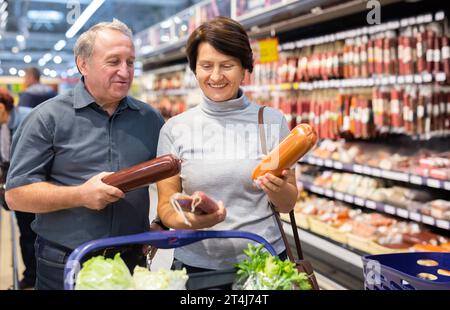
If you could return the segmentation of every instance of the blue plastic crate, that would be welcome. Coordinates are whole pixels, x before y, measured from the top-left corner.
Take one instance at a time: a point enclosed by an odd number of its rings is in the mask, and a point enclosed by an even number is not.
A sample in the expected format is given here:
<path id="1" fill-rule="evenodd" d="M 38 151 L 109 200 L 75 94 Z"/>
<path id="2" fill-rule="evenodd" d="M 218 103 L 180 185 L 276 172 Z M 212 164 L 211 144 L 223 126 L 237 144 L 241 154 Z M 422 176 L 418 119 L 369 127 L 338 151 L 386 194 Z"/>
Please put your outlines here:
<path id="1" fill-rule="evenodd" d="M 370 255 L 362 257 L 364 270 L 365 288 L 368 290 L 450 290 L 450 276 L 442 275 L 438 273 L 439 268 L 450 272 L 450 253 L 428 252 L 414 252 L 410 253 L 401 253 L 378 255 Z M 433 260 L 439 264 L 436 266 L 425 266 L 418 264 L 418 260 Z M 436 280 L 426 280 L 417 275 L 421 273 L 431 274 L 435 276 Z"/>

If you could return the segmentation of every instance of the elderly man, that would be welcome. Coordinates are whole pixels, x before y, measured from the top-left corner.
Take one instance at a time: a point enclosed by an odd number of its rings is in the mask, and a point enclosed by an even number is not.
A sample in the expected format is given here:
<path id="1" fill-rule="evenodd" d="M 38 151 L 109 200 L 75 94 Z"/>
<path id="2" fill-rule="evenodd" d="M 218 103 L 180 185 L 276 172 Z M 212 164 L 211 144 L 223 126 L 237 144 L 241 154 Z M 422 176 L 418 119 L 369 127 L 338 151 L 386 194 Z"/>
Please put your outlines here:
<path id="1" fill-rule="evenodd" d="M 36 218 L 32 226 L 37 235 L 36 247 L 37 269 L 36 289 L 63 289 L 63 271 L 67 259 L 73 249 L 85 242 L 100 238 L 138 233 L 149 230 L 149 196 L 146 188 L 124 194 L 121 190 L 102 182 L 102 178 L 114 171 L 151 159 L 155 157 L 159 132 L 164 122 L 160 114 L 149 106 L 126 95 L 133 81 L 135 54 L 131 31 L 126 25 L 117 20 L 107 23 L 99 23 L 80 36 L 74 47 L 76 62 L 82 77 L 74 90 L 46 101 L 34 109 L 13 138 L 11 164 L 6 186 L 6 201 L 11 209 L 36 213 Z M 129 266 L 141 264 L 145 261 L 140 247 L 122 247 L 95 253 L 112 256 L 118 251 Z"/>

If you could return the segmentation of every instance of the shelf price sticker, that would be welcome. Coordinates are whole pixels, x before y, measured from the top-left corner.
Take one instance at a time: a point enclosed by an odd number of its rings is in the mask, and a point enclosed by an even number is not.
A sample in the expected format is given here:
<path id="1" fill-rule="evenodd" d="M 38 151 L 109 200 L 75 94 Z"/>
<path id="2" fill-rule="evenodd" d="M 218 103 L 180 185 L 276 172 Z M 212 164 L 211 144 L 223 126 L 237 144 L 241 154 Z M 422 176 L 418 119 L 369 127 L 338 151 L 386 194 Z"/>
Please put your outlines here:
<path id="1" fill-rule="evenodd" d="M 440 188 L 440 184 L 439 180 L 433 179 L 428 178 L 426 181 L 426 185 L 430 187 L 439 188 Z"/>
<path id="2" fill-rule="evenodd" d="M 350 195 L 346 194 L 344 197 L 344 201 L 348 203 L 353 204 L 354 200 L 354 197 Z"/>
<path id="3" fill-rule="evenodd" d="M 353 171 L 357 173 L 363 173 L 363 167 L 360 165 L 355 164 L 354 166 L 353 164 Z"/>
<path id="4" fill-rule="evenodd" d="M 279 43 L 278 42 L 278 38 L 272 38 L 268 39 L 260 40 L 258 41 L 259 51 L 260 56 L 259 59 L 260 63 L 268 63 L 278 61 L 279 57 L 278 48 Z"/>
<path id="5" fill-rule="evenodd" d="M 333 190 L 327 189 L 325 191 L 325 195 L 328 197 L 332 198 L 334 197 L 334 193 Z"/>
<path id="6" fill-rule="evenodd" d="M 368 208 L 372 209 L 376 209 L 376 204 L 375 202 L 370 200 L 366 200 L 365 205 Z"/>
<path id="7" fill-rule="evenodd" d="M 313 157 L 309 156 L 307 159 L 307 162 L 310 164 L 315 165 L 316 163 L 316 159 Z"/>
<path id="8" fill-rule="evenodd" d="M 377 177 L 381 177 L 381 170 L 377 168 L 372 168 L 372 175 Z"/>
<path id="9" fill-rule="evenodd" d="M 413 184 L 419 185 L 423 185 L 422 177 L 415 175 L 410 175 L 410 180 L 409 182 Z"/>
<path id="10" fill-rule="evenodd" d="M 421 214 L 416 212 L 410 212 L 409 214 L 409 218 L 412 220 L 419 222 L 421 221 Z"/>
<path id="11" fill-rule="evenodd" d="M 328 159 L 329 160 L 325 160 L 325 166 L 328 167 L 333 167 L 333 161 Z"/>
<path id="12" fill-rule="evenodd" d="M 324 161 L 322 159 L 318 158 L 316 161 L 317 165 L 319 166 L 323 166 L 324 165 Z"/>
<path id="13" fill-rule="evenodd" d="M 343 168 L 343 164 L 341 162 L 335 161 L 334 160 L 333 166 L 335 169 L 342 170 Z"/>
<path id="14" fill-rule="evenodd" d="M 363 173 L 367 175 L 372 175 L 372 168 L 368 166 L 363 166 Z"/>
<path id="15" fill-rule="evenodd" d="M 450 222 L 445 220 L 438 220 L 437 218 L 436 222 L 436 226 L 443 229 L 450 230 Z"/>
<path id="16" fill-rule="evenodd" d="M 422 217 L 422 222 L 429 225 L 434 225 L 435 223 L 435 219 L 433 217 L 424 215 Z"/>
<path id="17" fill-rule="evenodd" d="M 446 181 L 444 183 L 444 188 L 449 191 L 450 191 L 450 182 Z"/>
<path id="18" fill-rule="evenodd" d="M 408 219 L 409 218 L 409 214 L 408 210 L 403 209 L 401 208 L 397 208 L 396 210 L 396 214 L 401 217 Z"/>
<path id="19" fill-rule="evenodd" d="M 355 197 L 354 202 L 356 205 L 360 206 L 364 206 L 365 204 L 364 199 L 357 197 Z"/>
<path id="20" fill-rule="evenodd" d="M 384 205 L 384 212 L 385 212 L 389 214 L 395 215 L 396 213 L 396 208 L 392 206 L 388 205 Z"/>
<path id="21" fill-rule="evenodd" d="M 339 200 L 343 201 L 344 199 L 344 194 L 340 192 L 335 192 L 335 197 L 338 201 Z"/>

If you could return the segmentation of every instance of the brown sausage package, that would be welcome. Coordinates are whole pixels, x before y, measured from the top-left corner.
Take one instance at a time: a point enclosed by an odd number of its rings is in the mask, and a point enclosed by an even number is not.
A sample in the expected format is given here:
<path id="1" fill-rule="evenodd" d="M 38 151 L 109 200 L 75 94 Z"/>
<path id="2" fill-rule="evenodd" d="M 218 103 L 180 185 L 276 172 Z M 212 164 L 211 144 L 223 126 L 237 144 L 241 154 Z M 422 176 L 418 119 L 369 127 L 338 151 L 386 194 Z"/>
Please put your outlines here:
<path id="1" fill-rule="evenodd" d="M 152 183 L 171 177 L 179 173 L 181 168 L 181 162 L 177 157 L 170 155 L 164 155 L 128 168 L 116 172 L 103 178 L 102 181 L 107 184 L 118 188 L 124 192 L 128 192 L 140 188 L 147 186 Z"/>
<path id="2" fill-rule="evenodd" d="M 215 212 L 219 207 L 219 203 L 214 200 L 201 191 L 197 191 L 190 195 L 180 193 L 176 193 L 171 196 L 170 201 L 173 208 L 182 216 L 184 221 L 187 225 L 192 226 L 184 214 L 184 212 L 191 212 L 195 214 L 209 214 Z"/>

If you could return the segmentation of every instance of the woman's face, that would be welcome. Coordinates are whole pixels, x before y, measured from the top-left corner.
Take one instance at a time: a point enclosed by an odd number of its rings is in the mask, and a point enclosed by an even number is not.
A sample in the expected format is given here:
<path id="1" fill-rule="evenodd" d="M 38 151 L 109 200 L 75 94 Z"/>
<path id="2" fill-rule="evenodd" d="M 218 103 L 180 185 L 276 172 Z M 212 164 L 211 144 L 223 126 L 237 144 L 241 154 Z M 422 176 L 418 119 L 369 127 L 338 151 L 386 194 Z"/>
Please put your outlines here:
<path id="1" fill-rule="evenodd" d="M 207 42 L 201 42 L 198 47 L 198 53 L 196 67 L 196 75 L 199 85 L 206 97 L 213 101 L 219 102 L 237 98 L 239 87 L 244 77 L 245 71 L 243 68 L 239 59 L 234 57 L 223 54 L 217 50 Z"/>

